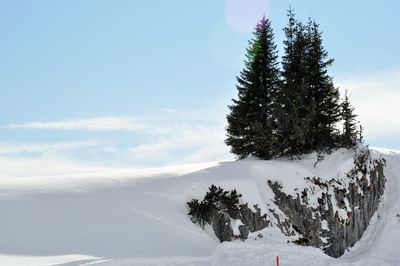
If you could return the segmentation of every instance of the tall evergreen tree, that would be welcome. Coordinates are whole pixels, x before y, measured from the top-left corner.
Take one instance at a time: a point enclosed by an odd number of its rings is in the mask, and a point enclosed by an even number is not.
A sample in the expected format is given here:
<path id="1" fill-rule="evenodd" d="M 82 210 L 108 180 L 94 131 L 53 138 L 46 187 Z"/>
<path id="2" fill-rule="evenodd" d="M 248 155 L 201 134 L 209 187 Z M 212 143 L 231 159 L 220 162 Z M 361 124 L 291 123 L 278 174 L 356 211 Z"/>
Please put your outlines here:
<path id="1" fill-rule="evenodd" d="M 328 73 L 328 68 L 333 64 L 333 59 L 328 59 L 328 54 L 322 44 L 322 34 L 317 23 L 310 20 L 307 25 L 296 20 L 293 10 L 289 8 L 288 13 L 289 23 L 284 29 L 286 38 L 284 42 L 284 54 L 282 58 L 282 73 L 277 69 L 277 54 L 272 31 L 269 21 L 263 18 L 256 27 L 253 38 L 249 43 L 246 56 L 245 67 L 237 78 L 238 100 L 234 99 L 227 117 L 228 122 L 226 143 L 231 147 L 231 151 L 241 159 L 251 155 L 266 159 L 278 156 L 287 155 L 292 156 L 314 151 L 323 152 L 339 146 L 352 147 L 357 143 L 357 134 L 354 111 L 348 100 L 347 93 L 343 103 L 339 104 L 339 89 L 334 86 L 332 77 Z M 340 119 L 344 120 L 343 134 L 340 134 L 337 125 Z"/>
<path id="2" fill-rule="evenodd" d="M 288 14 L 289 21 L 287 27 L 284 28 L 286 39 L 284 42 L 284 55 L 282 59 L 282 83 L 281 88 L 278 94 L 279 110 L 278 115 L 279 126 L 278 130 L 279 146 L 280 155 L 291 155 L 303 153 L 306 143 L 306 133 L 308 121 L 308 110 L 305 99 L 307 94 L 306 79 L 306 69 L 305 60 L 308 44 L 307 36 L 305 34 L 304 27 L 301 23 L 296 21 L 293 10 L 290 7 Z"/>
<path id="3" fill-rule="evenodd" d="M 336 124 L 340 118 L 339 90 L 334 85 L 332 80 L 327 71 L 328 67 L 332 65 L 333 59 L 328 59 L 328 54 L 322 45 L 322 34 L 319 29 L 319 25 L 313 21 L 309 20 L 307 27 L 307 31 L 308 47 L 306 55 L 306 75 L 305 75 L 307 91 L 308 95 L 306 95 L 307 107 L 310 115 L 307 138 L 314 149 L 321 150 L 328 148 L 332 148 L 337 145 L 338 133 L 336 128 Z"/>
<path id="4" fill-rule="evenodd" d="M 358 134 L 357 129 L 356 115 L 354 113 L 354 107 L 350 104 L 348 96 L 346 91 L 344 100 L 343 101 L 341 105 L 341 114 L 343 121 L 343 130 L 341 144 L 343 147 L 350 148 L 356 145 L 357 141 Z M 360 135 L 360 141 L 362 140 L 361 133 Z"/>
<path id="5" fill-rule="evenodd" d="M 290 8 L 288 12 L 289 23 L 284 29 L 286 37 L 284 44 L 284 55 L 282 59 L 282 74 L 283 82 L 279 94 L 278 101 L 281 105 L 280 111 L 278 112 L 279 124 L 278 132 L 281 154 L 292 155 L 306 153 L 315 150 L 321 151 L 335 147 L 338 143 L 338 132 L 336 125 L 340 118 L 339 90 L 334 86 L 332 79 L 328 74 L 327 69 L 333 63 L 333 59 L 328 59 L 328 54 L 322 45 L 322 33 L 320 32 L 318 24 L 310 20 L 306 26 L 296 20 L 293 10 Z"/>
<path id="6" fill-rule="evenodd" d="M 279 85 L 279 71 L 277 67 L 277 53 L 270 21 L 264 18 L 257 25 L 253 34 L 253 39 L 249 41 L 249 45 L 246 56 L 245 66 L 237 79 L 238 99 L 233 99 L 233 104 L 229 106 L 230 112 L 227 116 L 228 123 L 226 144 L 231 146 L 231 151 L 240 158 L 244 158 L 251 155 L 266 159 L 270 159 L 274 156 L 275 138 L 276 119 L 274 113 L 274 107 L 275 95 Z"/>

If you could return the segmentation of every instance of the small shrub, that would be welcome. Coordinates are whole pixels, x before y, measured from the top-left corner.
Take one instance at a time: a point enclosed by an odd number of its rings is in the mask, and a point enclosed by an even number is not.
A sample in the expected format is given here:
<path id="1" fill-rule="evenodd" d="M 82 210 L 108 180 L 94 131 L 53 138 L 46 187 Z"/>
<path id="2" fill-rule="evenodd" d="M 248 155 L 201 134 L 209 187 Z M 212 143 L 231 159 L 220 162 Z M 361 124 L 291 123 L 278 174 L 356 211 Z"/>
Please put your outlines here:
<path id="1" fill-rule="evenodd" d="M 204 202 L 204 201 L 200 202 L 196 199 L 191 200 L 193 201 L 187 202 L 187 203 L 190 210 L 188 214 L 189 216 L 190 214 L 192 222 L 200 224 L 204 229 L 205 223 L 211 223 L 211 220 L 213 213 L 214 206 L 211 206 L 208 202 Z"/>
<path id="2" fill-rule="evenodd" d="M 188 202 L 189 211 L 188 215 L 190 215 L 192 222 L 199 224 L 204 228 L 206 223 L 211 224 L 213 216 L 219 212 L 226 212 L 231 215 L 235 215 L 239 210 L 239 198 L 242 196 L 235 189 L 231 191 L 225 191 L 220 187 L 214 186 L 216 185 L 211 185 L 203 200 L 194 199 Z"/>

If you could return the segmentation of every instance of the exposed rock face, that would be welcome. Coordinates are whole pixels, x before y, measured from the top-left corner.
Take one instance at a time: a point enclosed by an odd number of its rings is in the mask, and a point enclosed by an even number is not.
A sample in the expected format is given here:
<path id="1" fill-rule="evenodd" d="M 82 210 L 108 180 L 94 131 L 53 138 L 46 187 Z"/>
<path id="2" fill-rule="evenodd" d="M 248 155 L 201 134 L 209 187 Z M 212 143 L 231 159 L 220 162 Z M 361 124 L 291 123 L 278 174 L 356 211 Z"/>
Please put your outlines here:
<path id="1" fill-rule="evenodd" d="M 263 229 L 269 225 L 269 222 L 266 215 L 261 215 L 260 209 L 256 206 L 254 206 L 255 211 L 251 210 L 248 206 L 248 204 L 240 204 L 239 207 L 239 212 L 231 213 L 222 212 L 214 214 L 212 221 L 212 227 L 214 232 L 217 237 L 221 242 L 226 241 L 231 241 L 234 239 L 247 239 L 250 232 L 254 232 Z M 232 226 L 231 219 L 239 220 L 242 224 L 238 226 L 239 234 L 234 234 Z"/>
<path id="2" fill-rule="evenodd" d="M 246 204 L 241 204 L 229 211 L 227 207 L 224 211 L 217 210 L 212 213 L 211 225 L 215 234 L 221 242 L 237 239 L 247 239 L 249 232 L 256 232 L 268 226 L 277 226 L 285 235 L 298 239 L 292 242 L 302 245 L 312 246 L 321 249 L 327 254 L 333 257 L 340 257 L 347 249 L 355 244 L 360 239 L 367 228 L 373 215 L 377 209 L 385 188 L 385 181 L 384 170 L 386 163 L 383 158 L 373 158 L 367 148 L 358 149 L 354 158 L 354 167 L 346 174 L 339 175 L 329 180 L 330 177 L 303 177 L 305 186 L 288 192 L 276 181 L 266 181 L 274 194 L 274 198 L 267 205 L 269 212 L 263 215 L 256 204 L 253 209 Z"/>
<path id="3" fill-rule="evenodd" d="M 269 222 L 267 218 L 267 215 L 262 215 L 260 211 L 260 209 L 256 204 L 254 207 L 256 211 L 254 213 L 248 206 L 248 204 L 242 204 L 244 205 L 240 205 L 240 219 L 245 226 L 248 227 L 249 232 L 253 232 L 258 231 L 267 227 Z"/>
<path id="4" fill-rule="evenodd" d="M 383 194 L 385 186 L 384 168 L 385 164 L 384 159 L 378 159 L 372 160 L 368 154 L 364 154 L 355 161 L 355 168 L 350 171 L 347 176 L 349 178 L 348 187 L 344 186 L 338 181 L 333 179 L 328 182 L 321 182 L 319 178 L 307 179 L 313 183 L 310 190 L 300 192 L 294 197 L 286 194 L 282 192 L 282 187 L 276 182 L 268 181 L 268 184 L 275 194 L 275 202 L 282 212 L 287 216 L 287 220 L 281 222 L 287 225 L 282 224 L 281 229 L 286 235 L 293 235 L 286 223 L 289 223 L 295 231 L 304 236 L 294 242 L 303 245 L 308 245 L 320 248 L 327 254 L 333 257 L 339 257 L 345 252 L 346 248 L 353 246 L 355 242 L 359 240 L 367 228 L 371 218 L 377 209 L 380 199 Z M 318 206 L 312 206 L 308 205 L 308 194 L 319 190 Z"/>
<path id="5" fill-rule="evenodd" d="M 226 241 L 232 241 L 232 240 L 234 236 L 233 230 L 231 224 L 231 220 L 230 216 L 226 213 L 217 213 L 213 218 L 212 223 L 212 227 L 214 232 L 217 237 L 221 242 Z"/>

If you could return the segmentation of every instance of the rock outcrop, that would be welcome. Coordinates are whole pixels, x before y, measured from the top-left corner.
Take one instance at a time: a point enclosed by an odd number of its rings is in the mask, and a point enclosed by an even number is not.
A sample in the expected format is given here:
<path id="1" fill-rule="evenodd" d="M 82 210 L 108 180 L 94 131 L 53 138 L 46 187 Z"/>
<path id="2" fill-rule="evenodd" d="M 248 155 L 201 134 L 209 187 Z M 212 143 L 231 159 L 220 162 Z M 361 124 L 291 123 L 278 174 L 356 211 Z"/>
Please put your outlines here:
<path id="1" fill-rule="evenodd" d="M 307 245 L 320 248 L 327 254 L 333 257 L 340 257 L 345 251 L 349 247 L 353 246 L 361 237 L 368 226 L 371 218 L 377 209 L 380 199 L 383 194 L 385 186 L 385 178 L 384 174 L 385 160 L 381 158 L 373 159 L 369 156 L 369 151 L 367 150 L 357 156 L 354 167 L 347 175 L 346 185 L 337 179 L 333 179 L 328 182 L 324 182 L 320 179 L 315 177 L 311 178 L 306 178 L 310 183 L 310 188 L 296 194 L 296 196 L 291 195 L 287 195 L 282 191 L 282 187 L 276 182 L 267 181 L 275 195 L 275 203 L 279 208 L 287 217 L 282 223 L 280 227 L 283 232 L 287 235 L 292 235 L 298 233 L 302 236 L 294 242 L 303 245 Z M 317 201 L 317 206 L 308 203 L 311 196 L 318 196 Z M 291 225 L 290 230 L 287 224 Z"/>
<path id="2" fill-rule="evenodd" d="M 276 226 L 296 244 L 310 246 L 322 249 L 328 256 L 339 257 L 360 239 L 367 228 L 373 215 L 377 210 L 385 188 L 385 181 L 384 170 L 386 163 L 383 158 L 371 156 L 370 152 L 367 148 L 363 147 L 356 150 L 353 166 L 345 175 L 338 175 L 330 179 L 325 176 L 313 176 L 303 177 L 303 187 L 289 192 L 280 184 L 279 179 L 274 181 L 270 180 L 266 181 L 273 193 L 271 204 L 267 204 L 268 212 L 263 214 L 257 204 L 250 208 L 247 203 L 238 205 L 230 211 L 228 207 L 213 212 L 212 218 L 209 223 L 220 241 L 231 241 L 235 239 L 247 239 L 250 232 L 256 232 L 270 226 Z"/>
<path id="3" fill-rule="evenodd" d="M 239 207 L 239 211 L 234 213 L 222 212 L 218 212 L 214 214 L 212 220 L 211 225 L 216 236 L 221 242 L 226 241 L 231 241 L 235 239 L 247 239 L 250 232 L 255 232 L 261 230 L 265 228 L 269 225 L 269 221 L 266 214 L 262 215 L 257 205 L 253 206 L 255 211 L 248 207 L 248 204 L 240 204 Z M 236 221 L 236 225 L 234 226 L 231 221 Z M 233 228 L 237 229 L 235 234 Z"/>

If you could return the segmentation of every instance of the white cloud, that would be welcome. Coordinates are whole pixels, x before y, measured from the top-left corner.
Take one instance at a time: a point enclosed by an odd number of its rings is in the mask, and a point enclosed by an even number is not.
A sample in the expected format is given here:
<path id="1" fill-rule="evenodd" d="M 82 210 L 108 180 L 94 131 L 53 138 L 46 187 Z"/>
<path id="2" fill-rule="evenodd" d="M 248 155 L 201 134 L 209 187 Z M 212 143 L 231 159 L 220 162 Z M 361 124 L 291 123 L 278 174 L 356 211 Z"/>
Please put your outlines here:
<path id="1" fill-rule="evenodd" d="M 153 132 L 153 141 L 133 147 L 130 150 L 131 158 L 135 160 L 148 158 L 159 159 L 163 159 L 169 162 L 180 163 L 187 163 L 211 161 L 225 159 L 230 157 L 228 150 L 224 143 L 225 133 L 223 126 L 197 126 L 186 124 L 182 124 L 171 127 L 161 128 L 156 128 Z M 176 153 L 183 150 L 185 154 L 177 157 Z"/>
<path id="2" fill-rule="evenodd" d="M 356 108 L 355 112 L 359 116 L 358 118 L 365 128 L 365 135 L 369 138 L 378 138 L 397 135 L 400 134 L 400 71 L 355 75 L 345 78 L 340 79 L 336 82 L 340 85 L 342 91 L 347 89 L 350 96 L 350 100 Z"/>
<path id="3" fill-rule="evenodd" d="M 82 119 L 76 119 L 60 121 L 46 122 L 31 122 L 20 124 L 13 124 L 6 126 L 6 128 L 15 129 L 21 128 L 30 129 L 45 129 L 68 130 L 76 130 L 99 131 L 122 130 L 134 131 L 143 130 L 148 126 L 144 124 L 137 121 L 139 120 L 131 117 L 104 116 L 102 117 L 98 117 Z"/>
<path id="4" fill-rule="evenodd" d="M 107 161 L 119 160 L 125 162 L 129 160 L 137 165 L 170 165 L 174 163 L 188 163 L 205 162 L 225 160 L 232 157 L 224 143 L 225 133 L 224 125 L 225 121 L 225 111 L 197 110 L 187 110 L 167 108 L 162 110 L 160 114 L 155 116 L 129 117 L 120 117 L 110 116 L 47 122 L 32 122 L 10 125 L 5 128 L 20 129 L 67 130 L 87 130 L 95 137 L 98 131 L 127 130 L 130 134 L 125 134 L 119 139 L 112 139 L 116 135 L 100 135 L 102 143 L 70 142 L 65 142 L 49 144 L 23 143 L 0 143 L 0 154 L 36 153 L 41 154 L 50 154 L 58 152 L 60 156 L 64 150 L 81 148 L 92 145 L 98 145 L 98 147 L 85 154 L 75 154 L 80 158 L 85 159 L 84 156 L 93 155 L 89 160 L 98 160 L 107 157 Z M 74 153 L 69 153 L 67 157 L 74 158 Z M 118 145 L 109 145 L 117 141 Z M 140 143 L 136 144 L 139 139 Z"/>
<path id="5" fill-rule="evenodd" d="M 102 145 L 98 140 L 86 140 L 84 141 L 70 141 L 50 143 L 24 143 L 20 142 L 16 143 L 0 143 L 0 155 L 13 154 L 30 153 L 51 154 L 63 151 L 70 150 L 78 149 L 88 147 L 92 147 Z"/>

